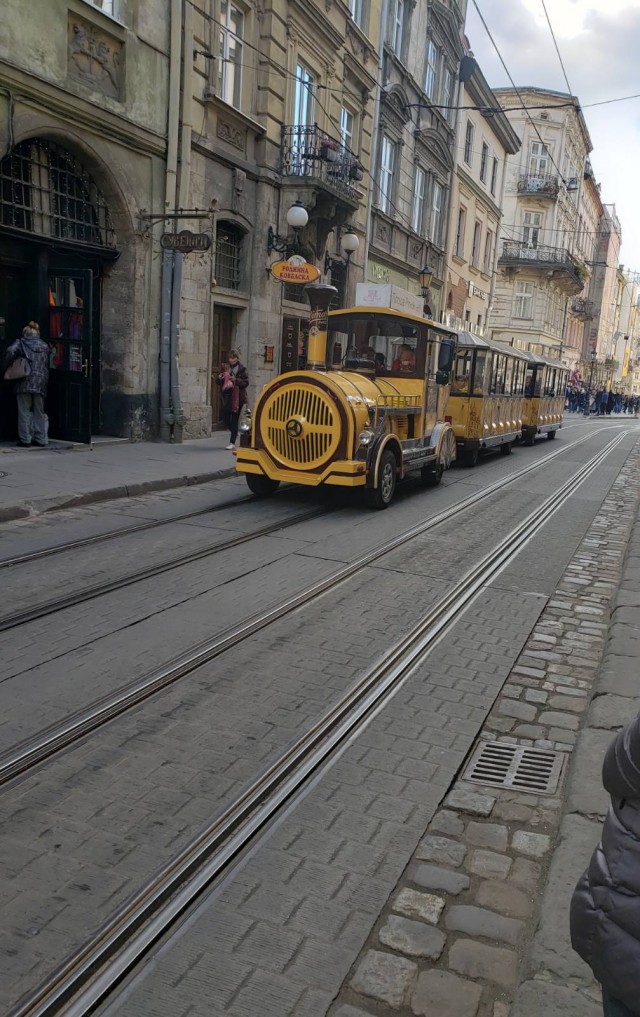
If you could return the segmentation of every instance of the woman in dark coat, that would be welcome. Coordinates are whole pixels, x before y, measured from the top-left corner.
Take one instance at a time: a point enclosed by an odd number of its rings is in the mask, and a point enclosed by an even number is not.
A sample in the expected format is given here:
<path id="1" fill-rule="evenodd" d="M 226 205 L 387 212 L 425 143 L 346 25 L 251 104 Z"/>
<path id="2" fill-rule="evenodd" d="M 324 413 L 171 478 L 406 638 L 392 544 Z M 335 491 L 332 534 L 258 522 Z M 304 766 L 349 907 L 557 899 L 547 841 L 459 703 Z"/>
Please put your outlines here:
<path id="1" fill-rule="evenodd" d="M 22 331 L 22 336 L 8 347 L 6 355 L 8 365 L 22 355 L 27 359 L 30 370 L 27 377 L 15 382 L 15 390 L 18 407 L 18 427 L 19 439 L 17 444 L 22 447 L 38 446 L 45 447 L 48 442 L 44 401 L 47 392 L 49 369 L 49 345 L 40 338 L 39 324 L 32 320 Z"/>
<path id="2" fill-rule="evenodd" d="M 223 364 L 216 380 L 221 389 L 221 400 L 223 421 L 230 431 L 230 443 L 225 447 L 229 450 L 233 449 L 237 438 L 239 415 L 242 408 L 246 403 L 247 395 L 246 391 L 249 384 L 249 379 L 246 367 L 241 364 L 236 350 L 231 350 L 229 354 L 229 364 Z"/>
<path id="3" fill-rule="evenodd" d="M 611 798 L 611 805 L 603 829 L 601 842 L 592 857 L 589 867 L 578 883 L 571 903 L 571 937 L 573 947 L 588 964 L 603 987 L 604 1017 L 637 1017 L 640 1013 L 640 715 L 619 733 L 608 749 L 603 766 L 603 783 Z"/>

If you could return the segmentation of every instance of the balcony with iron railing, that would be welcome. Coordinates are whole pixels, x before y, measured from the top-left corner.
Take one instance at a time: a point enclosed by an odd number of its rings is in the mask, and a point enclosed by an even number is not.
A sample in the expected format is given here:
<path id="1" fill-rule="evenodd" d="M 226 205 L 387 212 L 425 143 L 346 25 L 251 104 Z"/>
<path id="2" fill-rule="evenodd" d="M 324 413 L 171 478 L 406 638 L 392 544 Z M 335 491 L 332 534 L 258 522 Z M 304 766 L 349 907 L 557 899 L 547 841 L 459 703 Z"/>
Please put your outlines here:
<path id="1" fill-rule="evenodd" d="M 357 186 L 364 176 L 364 171 L 357 158 L 348 148 L 315 126 L 282 126 L 281 165 L 282 176 L 301 178 L 302 181 L 321 187 L 341 197 L 355 209 L 359 206 L 361 196 Z"/>
<path id="2" fill-rule="evenodd" d="M 557 176 L 537 175 L 528 174 L 530 175 L 521 175 L 518 180 L 517 187 L 518 194 L 524 196 L 533 196 L 553 200 L 557 199 L 559 192 L 559 180 Z"/>
<path id="3" fill-rule="evenodd" d="M 527 269 L 543 272 L 557 283 L 561 289 L 569 295 L 577 295 L 584 288 L 583 267 L 567 249 L 533 245 L 520 241 L 504 241 L 498 263 L 502 269 L 518 270 Z"/>
<path id="4" fill-rule="evenodd" d="M 594 319 L 596 315 L 596 308 L 594 302 L 584 297 L 575 297 L 572 301 L 570 307 L 571 313 L 579 320 L 586 322 Z"/>

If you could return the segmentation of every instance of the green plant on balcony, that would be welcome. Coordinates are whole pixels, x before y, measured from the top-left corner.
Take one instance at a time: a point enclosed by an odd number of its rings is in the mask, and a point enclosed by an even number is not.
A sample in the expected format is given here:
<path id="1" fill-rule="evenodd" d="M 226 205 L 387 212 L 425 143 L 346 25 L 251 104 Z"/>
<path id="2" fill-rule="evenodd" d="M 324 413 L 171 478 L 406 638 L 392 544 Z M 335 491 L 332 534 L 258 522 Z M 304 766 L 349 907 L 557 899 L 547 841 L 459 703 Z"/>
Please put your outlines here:
<path id="1" fill-rule="evenodd" d="M 586 283 L 589 278 L 589 271 L 584 263 L 579 262 L 576 266 L 576 273 L 579 279 L 582 283 Z"/>

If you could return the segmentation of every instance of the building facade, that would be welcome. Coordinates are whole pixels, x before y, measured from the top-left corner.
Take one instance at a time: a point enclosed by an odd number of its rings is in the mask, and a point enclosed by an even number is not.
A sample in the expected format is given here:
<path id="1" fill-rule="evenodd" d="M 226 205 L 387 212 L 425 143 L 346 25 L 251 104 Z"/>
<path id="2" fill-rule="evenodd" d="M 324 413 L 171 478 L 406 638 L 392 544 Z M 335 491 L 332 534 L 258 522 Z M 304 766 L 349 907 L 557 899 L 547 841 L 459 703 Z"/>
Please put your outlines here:
<path id="1" fill-rule="evenodd" d="M 428 301 L 431 316 L 439 318 L 443 308 L 446 279 L 446 240 L 452 177 L 458 71 L 463 54 L 463 30 L 466 4 L 450 0 L 430 0 L 416 4 L 405 0 L 388 0 L 382 51 L 382 77 L 375 150 L 375 169 L 368 246 L 367 280 L 376 283 L 393 283 L 419 295 L 421 268 L 428 266 L 433 276 Z"/>
<path id="2" fill-rule="evenodd" d="M 451 326 L 484 334 L 492 304 L 504 182 L 507 157 L 518 153 L 520 141 L 505 115 L 500 113 L 486 118 L 477 107 L 495 108 L 498 104 L 472 54 L 467 53 L 461 64 L 458 105 L 464 109 L 458 119 L 455 156 L 455 171 L 452 184 L 447 252 L 447 282 L 444 320 Z"/>
<path id="3" fill-rule="evenodd" d="M 379 1 L 326 4 L 317 0 L 274 0 L 262 3 L 204 0 L 195 8 L 185 5 L 183 91 L 192 98 L 183 120 L 190 137 L 183 137 L 178 206 L 193 209 L 213 209 L 213 246 L 210 254 L 182 258 L 181 327 L 179 337 L 179 397 L 184 436 L 206 436 L 221 420 L 216 377 L 231 348 L 237 348 L 250 373 L 250 400 L 274 374 L 305 365 L 308 304 L 302 285 L 282 284 L 269 273 L 271 263 L 298 252 L 338 288 L 340 303 L 348 301 L 363 273 L 381 12 Z M 287 211 L 300 201 L 308 213 L 308 224 L 295 236 L 287 225 Z M 348 225 L 361 241 L 349 264 L 341 248 L 341 238 Z"/>
<path id="4" fill-rule="evenodd" d="M 170 0 L 31 0 L 5 0 L 0 38 L 0 355 L 29 319 L 36 319 L 52 347 L 47 407 L 51 436 L 86 442 L 97 432 L 141 438 L 157 430 L 159 277 L 154 271 L 154 250 L 138 215 L 143 209 L 164 207 L 168 88 L 170 65 Z M 0 438 L 12 438 L 17 433 L 12 389 L 4 382 L 0 405 Z"/>
<path id="5" fill-rule="evenodd" d="M 595 372 L 595 383 L 600 387 L 610 385 L 613 371 L 614 347 L 616 332 L 620 332 L 618 325 L 620 301 L 619 297 L 620 283 L 618 272 L 622 239 L 621 227 L 614 204 L 604 204 L 597 241 L 590 291 L 595 311 L 594 316 L 590 323 L 589 348 L 596 353 Z"/>
<path id="6" fill-rule="evenodd" d="M 579 233 L 579 208 L 586 164 L 592 145 L 577 99 L 567 94 L 536 88 L 524 88 L 495 90 L 496 97 L 522 141 L 520 154 L 509 158 L 505 185 L 496 290 L 491 322 L 493 336 L 522 348 L 562 358 L 570 367 L 578 368 L 582 353 L 582 323 L 571 315 L 571 301 L 582 294 L 589 280 L 593 237 Z M 539 107 L 528 114 L 521 108 L 523 102 L 526 107 Z"/>

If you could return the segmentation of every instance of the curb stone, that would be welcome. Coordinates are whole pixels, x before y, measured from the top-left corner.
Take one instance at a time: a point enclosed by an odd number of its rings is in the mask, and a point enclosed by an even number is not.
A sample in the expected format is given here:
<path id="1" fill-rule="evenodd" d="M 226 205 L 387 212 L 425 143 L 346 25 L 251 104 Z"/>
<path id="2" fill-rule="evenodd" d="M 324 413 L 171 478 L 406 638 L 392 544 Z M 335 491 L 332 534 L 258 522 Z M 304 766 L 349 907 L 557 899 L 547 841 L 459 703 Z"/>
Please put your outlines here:
<path id="1" fill-rule="evenodd" d="M 17 505 L 0 508 L 0 523 L 45 513 L 107 501 L 135 497 L 155 492 L 203 484 L 216 480 L 235 476 L 235 466 L 233 467 L 193 475 L 158 479 L 75 494 L 67 494 L 30 500 Z"/>
<path id="2" fill-rule="evenodd" d="M 637 677 L 632 691 L 631 671 L 618 681 L 618 661 L 640 637 L 640 626 L 625 618 L 615 598 L 627 565 L 640 566 L 639 488 L 640 440 L 635 445 L 532 632 L 490 712 L 478 739 L 551 750 L 560 754 L 565 764 L 557 790 L 546 796 L 472 784 L 460 776 L 440 806 L 329 1012 L 334 1017 L 414 1017 L 540 1017 L 543 1013 L 571 1017 L 601 1017 L 600 990 L 589 969 L 571 949 L 568 932 L 568 901 L 598 839 L 607 802 L 600 780 L 602 754 L 626 707 L 630 717 L 638 707 Z M 415 951 L 414 928 L 408 944 L 387 935 L 392 914 L 403 895 L 427 896 L 436 893 L 443 904 L 421 916 L 418 910 L 411 911 L 412 923 L 444 934 L 445 942 L 438 956 Z M 389 985 L 382 992 L 367 971 L 393 971 L 393 961 L 403 960 L 401 983 L 391 1002 Z M 623 659 L 637 671 L 637 659 L 624 655 Z M 563 780 L 567 786 L 562 824 Z M 575 752 L 578 763 L 567 766 Z"/>

